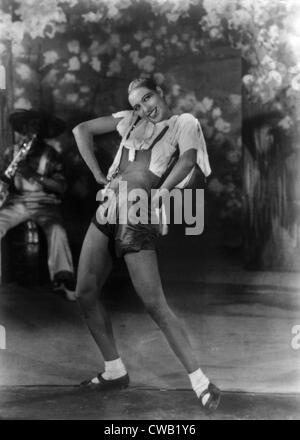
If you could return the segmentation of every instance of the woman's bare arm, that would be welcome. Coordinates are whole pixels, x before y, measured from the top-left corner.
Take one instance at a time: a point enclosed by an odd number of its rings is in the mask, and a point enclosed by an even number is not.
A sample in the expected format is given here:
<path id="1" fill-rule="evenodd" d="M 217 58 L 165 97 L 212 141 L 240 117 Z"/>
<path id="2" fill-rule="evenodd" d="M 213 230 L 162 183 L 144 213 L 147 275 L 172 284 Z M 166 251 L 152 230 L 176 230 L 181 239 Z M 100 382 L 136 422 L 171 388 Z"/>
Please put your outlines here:
<path id="1" fill-rule="evenodd" d="M 171 190 L 188 175 L 196 163 L 197 157 L 197 149 L 189 149 L 179 157 L 173 168 L 168 176 L 161 186 L 162 190 L 163 188 Z"/>
<path id="2" fill-rule="evenodd" d="M 100 168 L 94 152 L 93 136 L 99 135 L 114 131 L 117 125 L 121 118 L 115 118 L 111 116 L 105 116 L 87 121 L 79 124 L 73 129 L 73 133 L 80 153 L 89 168 L 93 174 L 95 178 L 98 183 L 105 184 L 108 182 L 106 178 L 102 172 Z"/>

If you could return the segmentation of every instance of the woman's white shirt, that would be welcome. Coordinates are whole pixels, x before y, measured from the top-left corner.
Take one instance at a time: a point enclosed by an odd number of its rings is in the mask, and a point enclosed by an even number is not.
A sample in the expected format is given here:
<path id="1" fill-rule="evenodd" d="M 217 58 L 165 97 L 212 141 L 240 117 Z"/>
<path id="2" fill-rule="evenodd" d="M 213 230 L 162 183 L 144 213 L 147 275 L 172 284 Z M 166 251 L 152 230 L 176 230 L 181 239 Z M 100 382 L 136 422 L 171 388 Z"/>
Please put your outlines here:
<path id="1" fill-rule="evenodd" d="M 197 149 L 197 163 L 206 177 L 211 173 L 211 170 L 206 145 L 202 130 L 199 121 L 192 115 L 188 113 L 184 113 L 180 115 L 173 115 L 168 119 L 155 124 L 148 120 L 144 119 L 140 120 L 130 133 L 130 136 L 126 139 L 129 131 L 137 118 L 132 110 L 127 110 L 115 113 L 111 116 L 120 120 L 117 126 L 117 130 L 122 138 L 120 145 L 114 160 L 108 172 L 108 179 L 112 176 L 118 167 L 121 159 L 122 151 L 124 147 L 129 149 L 129 159 L 134 160 L 135 154 L 135 150 L 148 149 L 158 134 L 162 131 L 165 126 L 169 127 L 164 136 L 156 143 L 152 150 L 150 165 L 148 169 L 160 178 L 166 170 L 171 159 L 177 148 L 179 149 L 179 156 L 189 149 Z M 192 171 L 187 177 L 176 186 L 181 189 L 189 179 Z"/>

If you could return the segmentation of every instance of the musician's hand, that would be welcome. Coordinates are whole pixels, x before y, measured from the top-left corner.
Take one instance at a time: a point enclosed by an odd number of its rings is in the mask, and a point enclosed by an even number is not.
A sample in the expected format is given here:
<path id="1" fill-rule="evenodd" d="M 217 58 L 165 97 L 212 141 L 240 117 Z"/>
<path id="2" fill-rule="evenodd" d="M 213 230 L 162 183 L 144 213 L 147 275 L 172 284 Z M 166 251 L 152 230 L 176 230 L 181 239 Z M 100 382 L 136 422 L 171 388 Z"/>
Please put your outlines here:
<path id="1" fill-rule="evenodd" d="M 106 186 L 105 185 L 109 182 L 108 180 L 103 174 L 100 170 L 99 172 L 98 172 L 94 174 L 95 180 L 96 180 L 98 184 Z"/>
<path id="2" fill-rule="evenodd" d="M 31 168 L 25 161 L 18 166 L 18 170 L 17 171 L 24 179 L 29 180 L 33 179 L 34 180 L 38 178 L 38 173 Z"/>

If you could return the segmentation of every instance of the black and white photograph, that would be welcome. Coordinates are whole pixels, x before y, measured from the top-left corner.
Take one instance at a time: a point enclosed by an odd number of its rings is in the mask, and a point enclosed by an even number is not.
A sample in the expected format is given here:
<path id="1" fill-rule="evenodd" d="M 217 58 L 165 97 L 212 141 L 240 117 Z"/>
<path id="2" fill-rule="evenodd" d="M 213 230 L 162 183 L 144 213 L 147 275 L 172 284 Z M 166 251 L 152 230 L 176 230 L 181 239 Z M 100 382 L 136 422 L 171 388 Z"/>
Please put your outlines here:
<path id="1" fill-rule="evenodd" d="M 199 438 L 201 421 L 232 420 L 300 420 L 300 0 L 0 0 L 0 421 L 57 420 L 101 420 L 99 435 L 144 438 L 161 435 Z"/>

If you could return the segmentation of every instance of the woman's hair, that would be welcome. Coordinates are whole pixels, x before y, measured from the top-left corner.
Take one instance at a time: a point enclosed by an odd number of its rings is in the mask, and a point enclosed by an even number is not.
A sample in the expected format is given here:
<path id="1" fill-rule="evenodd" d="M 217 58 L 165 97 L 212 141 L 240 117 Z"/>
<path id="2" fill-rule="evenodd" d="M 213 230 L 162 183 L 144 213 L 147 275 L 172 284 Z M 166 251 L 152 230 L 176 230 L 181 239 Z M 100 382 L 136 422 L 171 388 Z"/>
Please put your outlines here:
<path id="1" fill-rule="evenodd" d="M 135 89 L 140 87 L 144 87 L 149 89 L 150 90 L 157 91 L 157 85 L 155 81 L 151 78 L 136 78 L 129 84 L 128 89 L 128 95 Z"/>

